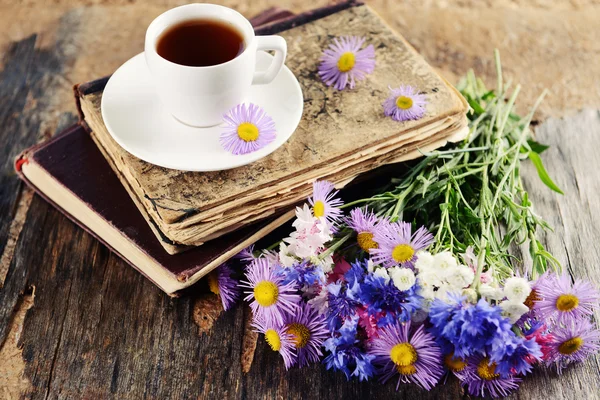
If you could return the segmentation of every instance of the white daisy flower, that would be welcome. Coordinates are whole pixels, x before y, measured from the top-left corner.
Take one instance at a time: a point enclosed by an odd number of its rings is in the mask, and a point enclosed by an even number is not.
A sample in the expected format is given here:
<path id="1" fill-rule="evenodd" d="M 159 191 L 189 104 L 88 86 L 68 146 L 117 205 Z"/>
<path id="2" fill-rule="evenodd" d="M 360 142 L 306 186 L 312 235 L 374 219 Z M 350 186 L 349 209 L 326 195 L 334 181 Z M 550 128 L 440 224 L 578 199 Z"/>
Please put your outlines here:
<path id="1" fill-rule="evenodd" d="M 434 268 L 438 273 L 442 277 L 448 277 L 457 265 L 457 261 L 450 251 L 445 251 L 434 255 Z"/>
<path id="2" fill-rule="evenodd" d="M 413 271 L 407 268 L 395 267 L 390 269 L 389 274 L 392 279 L 394 284 L 399 290 L 404 291 L 408 290 L 416 283 L 416 278 Z"/>
<path id="3" fill-rule="evenodd" d="M 502 314 L 508 318 L 512 324 L 516 323 L 521 317 L 521 316 L 529 311 L 529 308 L 520 301 L 507 300 L 503 301 L 499 304 L 501 309 L 503 310 Z"/>
<path id="4" fill-rule="evenodd" d="M 453 269 L 446 279 L 449 284 L 454 287 L 458 289 L 462 289 L 469 286 L 473 281 L 474 277 L 474 273 L 468 266 L 460 265 Z"/>
<path id="5" fill-rule="evenodd" d="M 517 277 L 511 277 L 506 280 L 504 284 L 504 294 L 509 300 L 518 302 L 523 303 L 527 298 L 531 292 L 531 286 L 525 278 Z"/>
<path id="6" fill-rule="evenodd" d="M 419 270 L 419 271 L 423 271 L 432 268 L 434 264 L 434 258 L 432 254 L 426 251 L 421 251 L 417 253 L 417 260 L 415 263 L 415 268 Z"/>
<path id="7" fill-rule="evenodd" d="M 490 285 L 486 284 L 482 284 L 479 288 L 479 292 L 481 295 L 483 297 L 490 300 L 501 300 L 504 296 L 502 289 L 494 287 Z"/>
<path id="8" fill-rule="evenodd" d="M 377 268 L 373 274 L 375 276 L 384 278 L 386 284 L 390 281 L 390 277 L 386 268 Z"/>

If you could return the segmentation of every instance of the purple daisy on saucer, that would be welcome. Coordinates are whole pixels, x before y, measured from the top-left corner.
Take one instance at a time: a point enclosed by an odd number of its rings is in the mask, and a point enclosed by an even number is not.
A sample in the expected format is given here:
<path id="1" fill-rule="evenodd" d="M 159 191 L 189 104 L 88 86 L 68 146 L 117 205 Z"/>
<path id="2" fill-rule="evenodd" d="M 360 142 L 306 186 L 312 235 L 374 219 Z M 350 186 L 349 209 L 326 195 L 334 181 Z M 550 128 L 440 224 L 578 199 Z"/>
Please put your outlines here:
<path id="1" fill-rule="evenodd" d="M 494 398 L 507 396 L 513 391 L 517 389 L 521 379 L 513 375 L 503 376 L 496 371 L 497 364 L 490 361 L 488 357 L 478 354 L 468 358 L 466 367 L 462 371 L 454 372 L 461 382 L 461 386 L 466 386 L 467 390 L 470 395 L 484 397 L 489 395 Z"/>
<path id="2" fill-rule="evenodd" d="M 260 333 L 264 334 L 266 341 L 272 350 L 280 353 L 284 361 L 285 368 L 288 369 L 296 363 L 297 358 L 294 341 L 294 336 L 288 333 L 288 328 L 284 325 L 279 325 L 271 321 L 267 321 L 256 317 L 251 325 Z"/>
<path id="3" fill-rule="evenodd" d="M 257 105 L 250 103 L 249 105 L 241 104 L 236 106 L 224 115 L 225 131 L 221 134 L 220 139 L 221 146 L 226 150 L 235 155 L 241 155 L 250 153 L 259 150 L 275 140 L 276 136 L 275 124 L 271 117 L 267 115 L 265 111 Z"/>
<path id="4" fill-rule="evenodd" d="M 552 339 L 549 345 L 549 351 L 547 355 L 547 361 L 548 365 L 555 365 L 559 374 L 560 372 L 571 363 L 584 361 L 588 356 L 597 352 L 600 350 L 600 331 L 596 330 L 591 322 L 587 318 L 573 322 L 566 326 L 562 327 L 555 327 L 552 333 Z"/>
<path id="5" fill-rule="evenodd" d="M 377 366 L 381 375 L 381 382 L 385 383 L 394 376 L 399 375 L 396 391 L 401 383 L 399 382 L 416 384 L 427 390 L 432 389 L 438 382 L 444 373 L 444 369 L 441 363 L 442 353 L 433 336 L 426 332 L 423 324 L 411 333 L 411 323 L 399 324 L 397 322 L 380 329 L 378 337 L 373 339 L 369 353 L 375 356 L 373 364 Z"/>
<path id="6" fill-rule="evenodd" d="M 374 241 L 378 243 L 379 248 L 371 250 L 372 258 L 374 263 L 390 267 L 397 265 L 407 268 L 414 268 L 414 263 L 417 259 L 416 255 L 418 251 L 426 249 L 433 241 L 433 236 L 426 228 L 421 227 L 411 235 L 411 224 L 404 222 L 396 222 L 382 225 L 374 234 Z"/>
<path id="7" fill-rule="evenodd" d="M 309 198 L 309 202 L 312 207 L 314 217 L 319 218 L 324 217 L 330 222 L 335 222 L 341 217 L 342 213 L 339 207 L 344 204 L 341 199 L 335 197 L 338 193 L 333 184 L 327 181 L 315 181 L 313 184 L 313 196 Z"/>
<path id="8" fill-rule="evenodd" d="M 326 317 L 306 303 L 302 303 L 296 312 L 287 314 L 285 320 L 285 324 L 288 333 L 292 335 L 298 358 L 298 366 L 302 367 L 318 361 L 322 354 L 321 347 L 323 343 L 329 336 L 329 332 L 327 328 Z"/>
<path id="9" fill-rule="evenodd" d="M 422 118 L 426 110 L 427 100 L 425 95 L 420 93 L 417 89 L 409 85 L 403 85 L 398 88 L 389 87 L 391 94 L 385 101 L 383 104 L 384 114 L 391 117 L 396 121 L 416 120 Z"/>
<path id="10" fill-rule="evenodd" d="M 537 285 L 536 290 L 536 294 L 541 299 L 535 302 L 534 309 L 539 318 L 543 320 L 552 319 L 558 324 L 563 324 L 568 325 L 584 317 L 590 316 L 598 305 L 600 297 L 598 292 L 590 282 L 580 280 L 576 280 L 572 283 L 569 274 L 564 274 L 560 276 L 556 275 L 550 276 Z"/>
<path id="11" fill-rule="evenodd" d="M 334 43 L 330 45 L 328 49 L 324 50 L 322 57 L 320 58 L 319 75 L 325 84 L 329 86 L 333 86 L 338 90 L 342 90 L 349 84 L 351 90 L 355 85 L 355 81 L 359 81 L 365 79 L 366 75 L 372 73 L 375 67 L 375 51 L 373 45 L 369 45 L 365 48 L 360 50 L 366 39 L 354 36 L 344 36 L 334 39 Z"/>
<path id="12" fill-rule="evenodd" d="M 251 301 L 250 306 L 256 318 L 263 319 L 269 322 L 283 324 L 285 314 L 297 313 L 300 296 L 297 291 L 295 282 L 283 283 L 284 277 L 276 274 L 267 259 L 263 258 L 258 258 L 249 264 L 246 271 L 246 275 L 247 281 L 241 281 L 241 286 L 251 290 L 244 292 L 248 295 L 243 300 Z"/>
<path id="13" fill-rule="evenodd" d="M 228 310 L 240 297 L 240 290 L 237 281 L 232 277 L 234 272 L 233 271 L 228 264 L 223 264 L 207 275 L 208 284 L 211 292 L 219 296 L 223 305 L 224 310 Z"/>
<path id="14" fill-rule="evenodd" d="M 373 238 L 380 224 L 388 222 L 385 220 L 381 220 L 372 212 L 365 208 L 366 209 L 356 208 L 351 211 L 349 217 L 345 217 L 345 221 L 348 227 L 349 227 L 357 233 L 357 242 L 360 248 L 366 252 L 379 247 L 378 243 Z"/>

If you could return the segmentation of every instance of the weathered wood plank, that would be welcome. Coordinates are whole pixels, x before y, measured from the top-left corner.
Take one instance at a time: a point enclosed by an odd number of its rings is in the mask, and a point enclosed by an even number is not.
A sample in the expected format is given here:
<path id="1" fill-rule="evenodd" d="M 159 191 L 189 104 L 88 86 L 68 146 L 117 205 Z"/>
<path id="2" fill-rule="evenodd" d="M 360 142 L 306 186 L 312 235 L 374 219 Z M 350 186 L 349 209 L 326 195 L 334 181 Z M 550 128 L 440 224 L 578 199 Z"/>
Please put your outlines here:
<path id="1" fill-rule="evenodd" d="M 63 46 L 70 46 L 69 38 L 73 31 L 65 28 L 59 32 L 59 39 L 55 47 L 44 49 L 37 48 L 37 35 L 33 35 L 11 45 L 4 54 L 0 76 L 0 152 L 0 259 L 3 264 L 0 268 L 2 275 L 0 281 L 5 281 L 11 273 L 6 265 L 11 262 L 10 257 L 3 257 L 5 247 L 9 240 L 14 241 L 15 237 L 8 238 L 10 233 L 14 236 L 19 234 L 21 221 L 17 221 L 15 227 L 12 223 L 20 193 L 21 182 L 13 171 L 13 159 L 20 151 L 36 142 L 40 136 L 51 135 L 53 130 L 43 132 L 51 126 L 56 127 L 58 123 L 73 123 L 74 114 L 68 114 L 60 121 L 54 121 L 50 124 L 43 123 L 56 117 L 51 115 L 53 92 L 63 84 L 61 77 L 70 58 L 65 55 Z M 4 341 L 9 319 L 13 311 L 18 298 L 24 287 L 18 288 L 16 280 L 11 286 L 14 290 L 3 290 L 0 294 L 0 345 Z"/>

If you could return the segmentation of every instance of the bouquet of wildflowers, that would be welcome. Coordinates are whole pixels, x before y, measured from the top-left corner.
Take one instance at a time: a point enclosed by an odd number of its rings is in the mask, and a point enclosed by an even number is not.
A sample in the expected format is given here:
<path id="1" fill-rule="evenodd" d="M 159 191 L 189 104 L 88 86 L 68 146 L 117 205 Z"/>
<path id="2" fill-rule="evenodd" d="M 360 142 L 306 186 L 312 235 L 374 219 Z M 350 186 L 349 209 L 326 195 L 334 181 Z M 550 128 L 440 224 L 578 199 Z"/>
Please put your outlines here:
<path id="1" fill-rule="evenodd" d="M 559 262 L 545 250 L 536 237 L 537 230 L 550 228 L 535 212 L 519 177 L 520 162 L 528 158 L 535 164 L 543 182 L 555 191 L 561 191 L 546 174 L 539 155 L 546 148 L 533 140 L 529 126 L 533 112 L 523 119 L 512 112 L 519 87 L 508 97 L 509 85 L 503 85 L 499 64 L 498 89 L 489 92 L 471 72 L 459 87 L 471 105 L 471 135 L 453 148 L 428 154 L 403 177 L 392 180 L 389 186 L 371 197 L 343 204 L 331 182 L 315 181 L 312 195 L 304 205 L 297 208 L 292 233 L 271 250 L 247 249 L 236 257 L 244 266 L 243 278 L 238 282 L 232 269 L 225 264 L 208 277 L 211 290 L 220 295 L 226 310 L 242 295 L 253 311 L 253 327 L 262 334 L 271 349 L 280 353 L 286 368 L 301 367 L 320 361 L 328 368 L 344 373 L 347 379 L 392 381 L 397 385 L 414 383 L 427 391 L 444 381 L 448 375 L 454 375 L 471 395 L 499 397 L 509 395 L 534 368 L 552 368 L 560 372 L 570 364 L 580 362 L 600 349 L 600 333 L 591 321 L 600 297 L 593 285 L 560 272 Z M 509 252 L 510 246 L 528 244 L 531 262 L 516 260 Z"/>

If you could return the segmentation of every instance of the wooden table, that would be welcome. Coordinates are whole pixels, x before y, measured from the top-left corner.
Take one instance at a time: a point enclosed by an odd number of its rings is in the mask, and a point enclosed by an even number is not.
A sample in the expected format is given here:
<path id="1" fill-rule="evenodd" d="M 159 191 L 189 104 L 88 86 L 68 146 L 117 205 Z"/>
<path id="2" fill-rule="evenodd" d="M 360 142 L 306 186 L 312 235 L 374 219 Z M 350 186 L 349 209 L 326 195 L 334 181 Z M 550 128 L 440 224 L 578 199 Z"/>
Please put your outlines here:
<path id="1" fill-rule="evenodd" d="M 49 5 L 42 1 L 31 0 L 17 4 L 0 5 L 0 293 L 0 399 L 9 398 L 240 398 L 456 398 L 464 395 L 455 379 L 429 392 L 403 386 L 396 395 L 392 384 L 347 382 L 343 374 L 330 372 L 320 365 L 286 372 L 277 354 L 248 329 L 248 310 L 241 306 L 219 316 L 214 298 L 199 289 L 197 294 L 177 300 L 168 297 L 94 239 L 22 185 L 12 170 L 12 158 L 21 150 L 75 122 L 75 108 L 70 97 L 70 85 L 108 74 L 142 48 L 144 30 L 151 19 L 177 1 L 88 1 L 92 6 L 70 0 L 58 0 Z M 527 165 L 523 175 L 538 212 L 555 227 L 555 232 L 541 235 L 544 243 L 572 275 L 589 279 L 600 286 L 600 156 L 600 88 L 598 78 L 600 59 L 600 35 L 595 26 L 600 14 L 593 2 L 511 1 L 408 1 L 401 4 L 380 0 L 371 4 L 452 81 L 472 67 L 493 83 L 492 48 L 500 47 L 507 75 L 524 84 L 523 111 L 544 86 L 553 92 L 538 115 L 538 139 L 553 146 L 543 155 L 547 168 L 566 195 L 558 196 L 541 185 L 532 166 Z M 526 378 L 515 398 L 584 399 L 600 398 L 599 357 L 559 375 L 540 371 Z M 241 2 L 226 1 L 249 16 L 275 3 L 299 12 L 309 6 L 298 0 Z"/>

